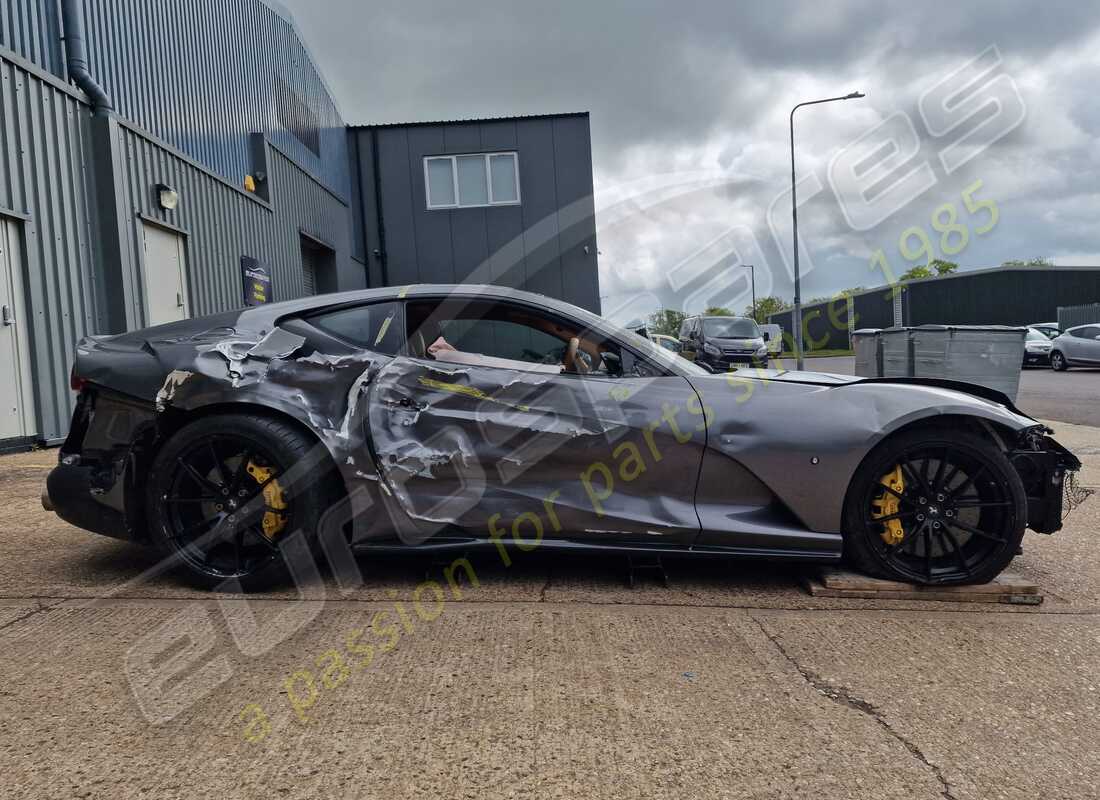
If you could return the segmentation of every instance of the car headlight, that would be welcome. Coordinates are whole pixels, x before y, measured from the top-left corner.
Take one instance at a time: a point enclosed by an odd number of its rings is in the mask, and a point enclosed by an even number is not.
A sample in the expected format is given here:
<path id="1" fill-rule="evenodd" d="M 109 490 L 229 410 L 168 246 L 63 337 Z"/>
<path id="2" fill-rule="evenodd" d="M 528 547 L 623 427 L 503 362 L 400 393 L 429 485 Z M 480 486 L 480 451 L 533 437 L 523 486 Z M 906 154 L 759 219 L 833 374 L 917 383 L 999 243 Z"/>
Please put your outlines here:
<path id="1" fill-rule="evenodd" d="M 761 346 L 756 349 L 755 355 L 759 357 L 767 355 L 768 351 L 766 345 Z"/>
<path id="2" fill-rule="evenodd" d="M 709 355 L 716 357 L 720 356 L 721 352 L 717 347 L 709 343 L 705 343 L 703 347 L 704 352 Z"/>

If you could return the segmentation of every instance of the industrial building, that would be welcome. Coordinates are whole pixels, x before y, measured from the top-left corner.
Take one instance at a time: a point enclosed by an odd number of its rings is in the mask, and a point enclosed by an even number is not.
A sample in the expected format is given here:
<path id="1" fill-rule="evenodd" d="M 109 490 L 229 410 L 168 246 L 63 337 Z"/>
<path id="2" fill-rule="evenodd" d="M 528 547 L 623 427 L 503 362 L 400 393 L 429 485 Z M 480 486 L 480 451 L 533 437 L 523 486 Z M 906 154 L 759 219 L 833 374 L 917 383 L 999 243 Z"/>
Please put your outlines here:
<path id="1" fill-rule="evenodd" d="M 1100 301 L 1100 267 L 1001 267 L 963 272 L 875 288 L 832 300 L 803 306 L 803 337 L 805 350 L 849 349 L 851 330 L 932 324 L 951 325 L 1002 325 L 1017 326 L 1058 321 L 1060 308 Z M 782 326 L 786 339 L 793 336 L 793 309 L 769 315 L 768 322 Z"/>
<path id="2" fill-rule="evenodd" d="M 4 0 L 0 23 L 0 369 L 11 377 L 0 391 L 0 448 L 60 440 L 67 432 L 72 400 L 68 376 L 76 342 L 87 334 L 120 332 L 179 319 L 314 293 L 427 281 L 499 283 L 537 291 L 600 310 L 588 114 L 349 128 L 289 14 L 270 0 Z"/>

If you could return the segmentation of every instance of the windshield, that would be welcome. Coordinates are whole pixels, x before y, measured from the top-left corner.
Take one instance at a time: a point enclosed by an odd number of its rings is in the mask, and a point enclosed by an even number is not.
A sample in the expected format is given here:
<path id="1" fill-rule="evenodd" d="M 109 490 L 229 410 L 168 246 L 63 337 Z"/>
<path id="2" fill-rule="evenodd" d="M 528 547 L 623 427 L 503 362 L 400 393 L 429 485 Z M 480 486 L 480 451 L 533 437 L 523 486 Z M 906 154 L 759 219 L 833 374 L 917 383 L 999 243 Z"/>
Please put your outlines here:
<path id="1" fill-rule="evenodd" d="M 1045 342 L 1049 341 L 1049 337 L 1042 332 L 1042 331 L 1032 328 L 1027 331 L 1027 340 L 1034 342 Z"/>
<path id="2" fill-rule="evenodd" d="M 710 338 L 759 338 L 761 334 L 757 325 L 752 319 L 712 317 L 703 320 L 703 327 L 705 335 Z"/>

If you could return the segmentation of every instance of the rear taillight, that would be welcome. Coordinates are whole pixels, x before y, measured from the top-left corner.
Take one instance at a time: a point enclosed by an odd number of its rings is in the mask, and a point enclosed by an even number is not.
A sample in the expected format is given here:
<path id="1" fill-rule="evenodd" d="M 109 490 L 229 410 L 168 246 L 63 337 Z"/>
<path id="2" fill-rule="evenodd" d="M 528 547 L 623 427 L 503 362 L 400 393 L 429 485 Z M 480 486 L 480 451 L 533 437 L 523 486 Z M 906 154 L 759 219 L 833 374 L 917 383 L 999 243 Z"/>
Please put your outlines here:
<path id="1" fill-rule="evenodd" d="M 82 392 L 87 386 L 88 383 L 85 379 L 78 376 L 75 371 L 75 365 L 70 374 L 70 386 L 73 392 L 78 393 Z"/>

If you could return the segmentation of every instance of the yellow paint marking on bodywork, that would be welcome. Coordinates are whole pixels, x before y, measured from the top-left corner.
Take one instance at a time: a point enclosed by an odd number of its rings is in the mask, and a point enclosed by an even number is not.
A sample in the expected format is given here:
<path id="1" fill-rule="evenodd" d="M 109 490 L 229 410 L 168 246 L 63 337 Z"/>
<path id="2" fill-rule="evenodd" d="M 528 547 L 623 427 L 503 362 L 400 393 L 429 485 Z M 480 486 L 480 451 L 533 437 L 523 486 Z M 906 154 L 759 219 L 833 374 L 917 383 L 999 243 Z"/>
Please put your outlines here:
<path id="1" fill-rule="evenodd" d="M 884 488 L 882 496 L 872 501 L 872 517 L 876 519 L 896 515 L 899 511 L 901 498 Z M 886 544 L 896 547 L 901 544 L 905 537 L 905 531 L 899 519 L 891 519 L 882 523 L 885 528 L 881 535 Z M 883 476 L 880 483 L 898 493 L 904 493 L 905 483 L 900 464 L 893 471 Z"/>
<path id="2" fill-rule="evenodd" d="M 436 380 L 422 376 L 417 379 L 425 387 L 455 394 L 466 396 L 474 399 L 487 401 L 496 403 L 525 412 L 531 411 L 528 406 L 514 403 L 496 398 L 475 387 Z"/>
<path id="3" fill-rule="evenodd" d="M 271 510 L 265 512 L 262 522 L 264 535 L 271 540 L 286 527 L 287 521 L 285 517 L 275 512 L 285 510 L 288 506 L 285 500 L 282 489 L 277 480 L 271 480 L 273 469 L 259 466 L 250 460 L 246 467 L 247 472 L 259 485 L 263 486 L 263 494 L 266 506 Z"/>
<path id="4" fill-rule="evenodd" d="M 374 346 L 378 346 L 382 342 L 392 323 L 393 319 L 393 315 L 389 315 L 383 323 L 374 341 Z"/>

